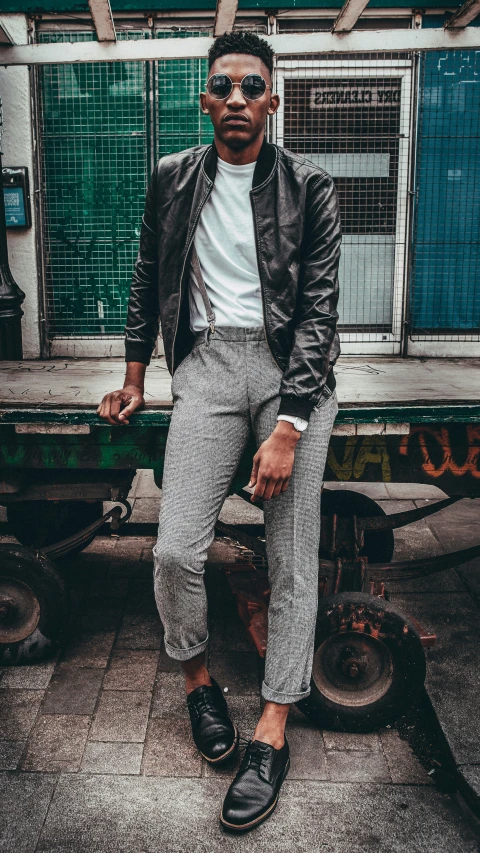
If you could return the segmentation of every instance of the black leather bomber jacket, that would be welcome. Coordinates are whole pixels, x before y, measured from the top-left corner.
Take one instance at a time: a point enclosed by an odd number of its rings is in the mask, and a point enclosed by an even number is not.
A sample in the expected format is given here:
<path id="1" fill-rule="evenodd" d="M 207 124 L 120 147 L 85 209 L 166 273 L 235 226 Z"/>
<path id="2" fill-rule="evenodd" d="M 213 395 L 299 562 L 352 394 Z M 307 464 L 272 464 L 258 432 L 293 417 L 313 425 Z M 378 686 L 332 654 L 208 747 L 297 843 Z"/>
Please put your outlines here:
<path id="1" fill-rule="evenodd" d="M 312 408 L 320 402 L 326 386 L 332 390 L 335 386 L 332 368 L 340 351 L 337 331 L 338 271 L 340 254 L 341 230 L 337 193 L 332 178 L 325 171 L 286 149 L 264 142 L 254 172 L 251 199 L 267 341 L 274 359 L 282 370 L 280 413 L 309 418 Z M 132 279 L 126 327 L 126 361 L 149 363 L 161 322 L 167 365 L 172 374 L 192 348 L 194 336 L 190 329 L 188 290 L 190 258 L 195 231 L 203 207 L 214 185 L 217 156 L 215 145 L 203 145 L 164 157 L 158 161 L 149 182 L 141 230 L 139 250 Z"/>

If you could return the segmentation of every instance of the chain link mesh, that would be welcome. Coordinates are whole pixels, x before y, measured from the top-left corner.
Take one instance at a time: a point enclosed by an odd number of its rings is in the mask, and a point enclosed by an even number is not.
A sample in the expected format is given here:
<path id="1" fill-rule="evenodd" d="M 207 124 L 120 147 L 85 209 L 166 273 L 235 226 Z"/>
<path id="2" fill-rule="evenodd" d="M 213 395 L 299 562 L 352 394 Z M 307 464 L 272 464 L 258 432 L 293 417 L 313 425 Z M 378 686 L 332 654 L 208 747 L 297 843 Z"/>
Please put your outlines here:
<path id="1" fill-rule="evenodd" d="M 44 234 L 47 308 L 49 333 L 53 335 L 102 335 L 121 334 L 125 320 L 130 281 L 137 252 L 144 201 L 147 169 L 146 77 L 145 64 L 140 62 L 102 62 L 71 65 L 45 65 L 41 70 L 42 115 L 41 134 L 42 169 L 45 206 Z M 61 33 L 41 33 L 39 40 L 44 43 L 90 41 L 94 38 L 92 33 L 65 32 Z M 118 33 L 119 40 L 145 38 L 144 32 Z"/>
<path id="2" fill-rule="evenodd" d="M 410 127 L 411 61 L 408 55 L 370 54 L 361 56 L 344 55 L 292 56 L 279 59 L 277 66 L 277 88 L 284 104 L 277 118 L 277 142 L 325 169 L 334 179 L 339 197 L 343 233 L 340 269 L 340 331 L 345 350 L 355 351 L 356 345 L 369 343 L 371 352 L 395 353 L 399 351 L 402 336 L 403 286 L 405 267 Z"/>
<path id="3" fill-rule="evenodd" d="M 210 143 L 213 139 L 213 130 L 209 117 L 203 114 L 199 108 L 199 93 L 202 89 L 207 78 L 207 59 L 183 59 L 181 60 L 162 60 L 157 62 L 157 84 L 156 101 L 158 106 L 157 113 L 157 157 L 176 152 L 201 144 Z M 175 30 L 169 29 L 158 29 L 155 34 L 157 38 L 176 38 L 211 36 L 213 32 L 213 27 L 205 24 L 204 28 Z"/>

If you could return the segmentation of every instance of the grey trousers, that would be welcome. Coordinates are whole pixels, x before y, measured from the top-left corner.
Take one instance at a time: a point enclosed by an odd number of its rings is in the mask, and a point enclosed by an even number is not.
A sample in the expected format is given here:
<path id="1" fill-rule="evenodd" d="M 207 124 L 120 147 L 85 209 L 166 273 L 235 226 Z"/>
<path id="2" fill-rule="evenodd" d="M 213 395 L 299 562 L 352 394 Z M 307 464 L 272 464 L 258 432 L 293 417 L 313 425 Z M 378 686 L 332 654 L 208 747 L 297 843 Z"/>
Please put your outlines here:
<path id="1" fill-rule="evenodd" d="M 202 652 L 208 644 L 207 605 L 203 574 L 208 548 L 214 539 L 214 526 L 252 429 L 258 446 L 271 435 L 276 425 L 282 372 L 270 353 L 263 328 L 219 327 L 207 342 L 206 331 L 197 334 L 193 350 L 178 367 L 171 382 L 174 406 L 167 440 L 158 539 L 153 551 L 155 598 L 165 633 L 165 649 L 172 658 L 186 660 Z M 271 591 L 268 615 L 268 640 L 262 696 L 267 700 L 287 705 L 309 695 L 313 658 L 318 589 L 321 487 L 330 435 L 338 409 L 336 395 L 328 392 L 311 414 L 309 425 L 296 445 L 293 473 L 286 491 L 264 503 L 269 580 Z"/>

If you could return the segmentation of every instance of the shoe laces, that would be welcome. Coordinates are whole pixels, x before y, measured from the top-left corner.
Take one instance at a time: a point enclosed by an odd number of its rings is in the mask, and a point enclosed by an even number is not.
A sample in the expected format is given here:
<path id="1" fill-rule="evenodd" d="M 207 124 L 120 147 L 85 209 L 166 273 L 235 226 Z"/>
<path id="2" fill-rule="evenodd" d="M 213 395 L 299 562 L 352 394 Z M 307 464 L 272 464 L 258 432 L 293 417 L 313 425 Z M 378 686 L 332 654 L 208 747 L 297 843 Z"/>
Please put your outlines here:
<path id="1" fill-rule="evenodd" d="M 213 695 L 211 689 L 202 690 L 199 694 L 198 694 L 188 703 L 189 707 L 194 706 L 199 716 L 200 715 L 206 712 L 218 710 L 218 702 Z"/>
<path id="2" fill-rule="evenodd" d="M 196 703 L 197 707 L 200 712 L 216 710 L 216 704 L 213 700 L 211 694 L 207 693 L 202 693 L 198 699 Z"/>
<path id="3" fill-rule="evenodd" d="M 264 768 L 264 761 L 268 752 L 260 743 L 252 741 L 251 739 L 246 739 L 240 736 L 239 738 L 240 750 L 243 754 L 241 770 L 245 770 L 251 768 L 259 772 Z"/>

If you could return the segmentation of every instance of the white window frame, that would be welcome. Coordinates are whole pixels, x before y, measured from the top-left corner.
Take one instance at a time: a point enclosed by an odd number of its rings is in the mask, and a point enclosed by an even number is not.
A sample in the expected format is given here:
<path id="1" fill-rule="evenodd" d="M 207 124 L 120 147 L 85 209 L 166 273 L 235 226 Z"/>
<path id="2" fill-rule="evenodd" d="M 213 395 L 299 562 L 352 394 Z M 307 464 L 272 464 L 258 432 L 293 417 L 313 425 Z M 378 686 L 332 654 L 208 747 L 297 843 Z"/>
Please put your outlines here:
<path id="1" fill-rule="evenodd" d="M 356 60 L 353 55 L 349 60 L 329 60 L 315 59 L 277 60 L 275 76 L 275 86 L 281 102 L 274 124 L 274 139 L 282 147 L 284 138 L 284 117 L 283 110 L 285 78 L 300 78 L 303 70 L 310 76 L 314 73 L 325 78 L 367 76 L 371 73 L 377 76 L 401 78 L 399 157 L 396 222 L 394 249 L 394 270 L 392 332 L 350 332 L 342 331 L 341 336 L 342 353 L 346 355 L 400 355 L 402 346 L 402 332 L 406 289 L 408 285 L 407 272 L 409 189 L 410 146 L 411 134 L 412 62 L 406 59 L 378 60 Z"/>

